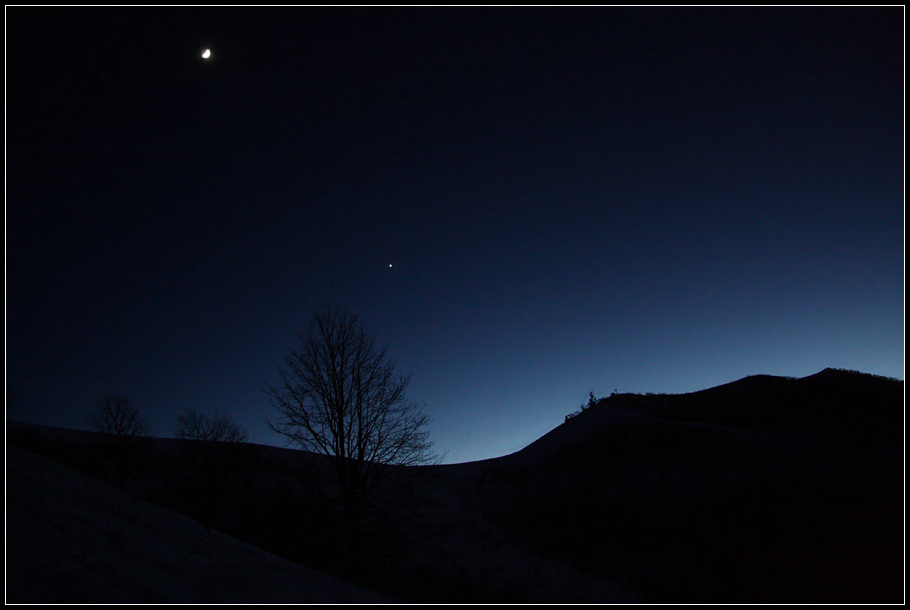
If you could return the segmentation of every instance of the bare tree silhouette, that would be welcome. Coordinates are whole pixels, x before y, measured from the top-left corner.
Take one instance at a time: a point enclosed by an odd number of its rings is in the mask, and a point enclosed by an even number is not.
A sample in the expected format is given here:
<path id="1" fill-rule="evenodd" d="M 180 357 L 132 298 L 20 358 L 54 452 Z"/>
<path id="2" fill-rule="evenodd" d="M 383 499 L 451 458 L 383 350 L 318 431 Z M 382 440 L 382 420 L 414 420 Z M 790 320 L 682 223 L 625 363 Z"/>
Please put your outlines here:
<path id="1" fill-rule="evenodd" d="M 328 457 L 312 460 L 313 467 L 327 478 L 330 497 L 340 507 L 349 552 L 356 558 L 360 552 L 360 539 L 364 522 L 394 499 L 404 467 L 438 462 L 425 429 L 429 422 L 420 405 L 404 397 L 411 377 L 396 375 L 384 349 L 377 348 L 374 337 L 370 336 L 356 315 L 341 307 L 331 307 L 314 315 L 307 330 L 299 334 L 299 348 L 290 351 L 279 370 L 281 382 L 268 390 L 278 418 L 268 422 L 272 429 L 311 454 Z"/>
<path id="2" fill-rule="evenodd" d="M 248 439 L 248 433 L 222 414 L 210 417 L 190 409 L 186 414 L 179 416 L 174 431 L 176 438 L 189 441 L 188 454 L 194 461 L 200 478 L 197 489 L 201 497 L 201 519 L 206 528 L 211 528 L 218 513 L 219 501 L 226 492 L 231 479 L 236 476 L 241 466 L 242 456 L 237 445 Z"/>
<path id="3" fill-rule="evenodd" d="M 88 421 L 94 430 L 104 435 L 102 443 L 103 457 L 113 465 L 115 479 L 120 489 L 124 489 L 129 475 L 138 467 L 143 451 L 142 440 L 149 436 L 149 428 L 145 419 L 131 402 L 128 396 L 104 394 L 96 400 L 95 407 L 89 414 Z"/>

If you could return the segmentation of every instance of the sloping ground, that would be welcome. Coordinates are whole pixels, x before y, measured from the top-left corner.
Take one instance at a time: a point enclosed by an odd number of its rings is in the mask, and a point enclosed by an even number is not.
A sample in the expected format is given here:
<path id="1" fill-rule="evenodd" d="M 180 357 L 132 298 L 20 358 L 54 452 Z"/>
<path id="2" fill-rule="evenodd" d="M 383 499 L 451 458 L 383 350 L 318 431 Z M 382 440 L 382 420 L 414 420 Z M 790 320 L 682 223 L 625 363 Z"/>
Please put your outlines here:
<path id="1" fill-rule="evenodd" d="M 390 601 L 382 596 L 283 559 L 203 526 L 191 519 L 137 499 L 99 481 L 17 447 L 6 444 L 6 603 L 364 603 Z"/>
<path id="2" fill-rule="evenodd" d="M 707 423 L 753 430 L 859 443 L 886 445 L 900 445 L 903 441 L 903 381 L 850 371 L 826 369 L 818 373 L 800 379 L 765 375 L 755 375 L 730 383 L 693 393 L 676 395 L 617 395 L 604 400 L 601 404 L 626 408 L 642 413 L 675 421 Z"/>
<path id="3" fill-rule="evenodd" d="M 401 601 L 431 603 L 532 602 L 616 603 L 633 601 L 637 598 L 611 580 L 582 574 L 562 558 L 540 557 L 524 542 L 491 523 L 483 512 L 483 499 L 475 494 L 494 460 L 453 466 L 428 466 L 417 469 L 423 493 L 423 506 L 383 528 L 384 536 L 364 583 Z M 300 451 L 243 444 L 253 458 L 243 476 L 232 482 L 235 488 L 216 527 L 261 548 L 307 562 L 314 549 L 338 546 L 332 539 L 333 530 L 305 500 L 295 473 L 300 465 Z M 67 573 L 85 564 L 96 565 L 100 552 L 91 545 L 109 546 L 110 533 L 96 534 L 80 542 L 73 520 L 86 521 L 84 514 L 101 515 L 97 507 L 87 506 L 53 518 L 68 547 L 45 553 L 33 553 L 30 561 L 17 560 L 8 573 L 20 589 L 41 590 L 40 582 L 53 582 L 60 592 L 55 599 L 126 600 L 166 599 L 143 580 L 158 573 L 162 559 L 145 553 L 132 557 L 130 565 L 115 565 L 116 571 L 128 570 L 141 595 L 111 588 L 111 580 L 129 584 L 106 563 L 95 584 L 89 569 L 72 576 Z M 156 438 L 146 444 L 150 457 L 129 482 L 127 496 L 92 478 L 86 481 L 131 504 L 144 505 L 136 497 L 153 499 L 184 511 L 172 477 L 187 466 L 180 458 L 182 441 Z M 95 434 L 7 421 L 8 442 L 22 443 L 28 448 L 90 472 L 98 472 Z M 269 584 L 270 593 L 235 594 L 238 580 L 250 577 L 245 574 L 230 576 L 221 598 L 215 595 L 222 585 L 214 585 L 185 596 L 190 599 L 284 601 L 274 585 Z M 220 532 L 206 531 L 195 521 L 165 510 L 160 513 L 182 521 L 192 534 L 180 534 L 181 541 L 202 537 L 201 544 L 232 539 Z M 43 566 L 37 555 L 64 556 L 72 551 L 76 557 Z M 212 552 L 180 551 L 192 566 L 192 556 L 202 556 L 211 563 Z M 21 511 L 9 510 L 7 524 L 28 519 Z M 35 546 L 39 538 L 30 526 L 28 539 L 18 548 Z M 155 577 L 159 581 L 171 581 L 166 589 L 187 588 L 169 576 Z M 25 512 L 47 513 L 36 499 Z M 187 571 L 181 563 L 169 570 L 182 574 Z M 305 599 L 322 600 L 313 592 Z M 29 453 L 28 460 L 40 459 Z"/>
<path id="4" fill-rule="evenodd" d="M 477 462 L 422 467 L 432 478 L 428 496 L 434 510 L 417 517 L 412 525 L 423 536 L 421 541 L 400 565 L 411 588 L 407 597 L 415 602 L 448 603 L 620 604 L 639 603 L 643 600 L 611 576 L 586 574 L 565 557 L 538 552 L 527 537 L 497 523 L 488 511 L 490 503 L 500 496 L 500 489 L 490 479 L 505 463 L 502 457 Z M 538 523 L 539 528 L 549 528 L 549 523 Z"/>
<path id="5" fill-rule="evenodd" d="M 682 395 L 617 395 L 600 401 L 515 454 L 488 461 L 476 492 L 486 516 L 543 555 L 564 558 L 586 574 L 606 576 L 628 587 L 643 600 L 678 603 L 894 603 L 903 600 L 903 382 L 851 372 L 828 370 L 802 379 L 755 376 L 705 391 Z"/>
<path id="6" fill-rule="evenodd" d="M 641 600 L 680 603 L 894 603 L 903 600 L 903 382 L 842 371 L 827 370 L 803 379 L 755 376 L 704 391 L 681 395 L 618 395 L 604 399 L 513 455 L 478 462 L 418 468 L 426 480 L 425 508 L 394 523 L 374 545 L 379 562 L 362 584 L 412 602 L 613 603 Z M 12 442 L 100 477 L 92 433 L 8 423 L 7 601 L 353 601 L 365 591 L 200 526 L 195 521 L 136 500 L 136 495 L 182 511 L 192 507 L 192 482 L 175 439 L 152 439 L 148 463 L 131 481 L 130 496 L 50 462 L 38 467 L 37 458 L 8 445 Z M 250 460 L 226 502 L 220 529 L 273 552 L 324 570 L 326 551 L 336 546 L 325 515 L 306 502 L 297 479 L 301 453 L 281 448 L 243 445 Z M 229 541 L 232 551 L 214 550 Z"/>
<path id="7" fill-rule="evenodd" d="M 686 394 L 619 394 L 598 400 L 597 404 L 567 421 L 520 451 L 505 458 L 511 462 L 522 462 L 538 459 L 560 448 L 578 445 L 605 428 L 620 425 L 655 423 L 659 420 L 735 428 L 744 431 L 801 436 L 806 438 L 842 441 L 900 448 L 904 438 L 903 381 L 856 372 L 827 369 L 800 379 L 765 375 L 756 375 L 716 387 Z"/>

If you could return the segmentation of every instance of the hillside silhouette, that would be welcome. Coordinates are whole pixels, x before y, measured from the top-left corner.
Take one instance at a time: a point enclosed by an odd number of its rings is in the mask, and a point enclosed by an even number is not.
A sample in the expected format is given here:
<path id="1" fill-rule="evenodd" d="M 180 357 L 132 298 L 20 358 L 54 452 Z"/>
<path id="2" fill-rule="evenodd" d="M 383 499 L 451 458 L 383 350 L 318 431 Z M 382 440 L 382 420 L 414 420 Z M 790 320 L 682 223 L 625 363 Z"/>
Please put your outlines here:
<path id="1" fill-rule="evenodd" d="M 599 400 L 520 451 L 504 457 L 470 463 L 417 468 L 424 485 L 420 501 L 402 514 L 390 514 L 368 541 L 371 563 L 358 573 L 346 572 L 335 542 L 334 518 L 307 496 L 297 450 L 243 444 L 244 457 L 212 528 L 304 566 L 321 570 L 394 598 L 414 602 L 473 602 L 898 603 L 903 601 L 903 462 L 904 382 L 851 371 L 828 369 L 803 378 L 756 375 L 702 391 L 676 395 L 616 394 Z M 153 438 L 145 467 L 128 482 L 128 495 L 194 517 L 193 474 L 181 460 L 181 440 Z M 105 472 L 92 453 L 94 433 L 48 428 L 7 421 L 7 441 L 103 480 Z M 13 547 L 8 550 L 8 577 L 22 559 Z M 7 510 L 7 530 L 17 527 L 17 513 Z M 8 498 L 15 497 L 17 483 L 8 479 Z"/>
<path id="2" fill-rule="evenodd" d="M 852 371 L 827 368 L 818 373 L 802 378 L 756 375 L 708 389 L 684 394 L 647 394 L 621 393 L 600 399 L 594 406 L 567 420 L 565 426 L 558 427 L 519 453 L 533 453 L 538 446 L 547 446 L 561 442 L 574 443 L 573 431 L 578 430 L 580 434 L 589 434 L 612 421 L 616 414 L 607 414 L 607 410 L 622 410 L 675 422 L 724 426 L 748 430 L 800 436 L 810 439 L 842 440 L 851 443 L 879 444 L 885 446 L 902 445 L 904 436 L 903 381 Z"/>

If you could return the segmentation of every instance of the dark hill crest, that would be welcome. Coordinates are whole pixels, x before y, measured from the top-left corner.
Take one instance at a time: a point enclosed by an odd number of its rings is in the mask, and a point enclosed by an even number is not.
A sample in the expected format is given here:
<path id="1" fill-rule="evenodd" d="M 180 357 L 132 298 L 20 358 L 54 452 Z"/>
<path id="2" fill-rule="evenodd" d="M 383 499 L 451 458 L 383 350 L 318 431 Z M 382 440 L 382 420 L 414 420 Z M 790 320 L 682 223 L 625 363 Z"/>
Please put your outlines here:
<path id="1" fill-rule="evenodd" d="M 491 462 L 493 484 L 479 493 L 492 505 L 491 514 L 548 552 L 558 552 L 583 567 L 611 574 L 628 569 L 633 590 L 649 600 L 719 603 L 729 601 L 814 603 L 901 600 L 903 588 L 903 381 L 849 371 L 827 369 L 803 378 L 757 375 L 688 394 L 616 394 L 595 402 L 518 453 Z"/>
<path id="2" fill-rule="evenodd" d="M 531 454 L 544 449 L 580 442 L 587 436 L 614 422 L 617 413 L 621 411 L 666 421 L 724 426 L 760 432 L 793 435 L 813 438 L 900 447 L 903 442 L 904 382 L 897 379 L 842 369 L 827 368 L 819 372 L 802 378 L 757 374 L 711 388 L 683 394 L 652 394 L 618 393 L 598 400 L 589 407 L 567 418 L 565 422 L 518 453 Z"/>

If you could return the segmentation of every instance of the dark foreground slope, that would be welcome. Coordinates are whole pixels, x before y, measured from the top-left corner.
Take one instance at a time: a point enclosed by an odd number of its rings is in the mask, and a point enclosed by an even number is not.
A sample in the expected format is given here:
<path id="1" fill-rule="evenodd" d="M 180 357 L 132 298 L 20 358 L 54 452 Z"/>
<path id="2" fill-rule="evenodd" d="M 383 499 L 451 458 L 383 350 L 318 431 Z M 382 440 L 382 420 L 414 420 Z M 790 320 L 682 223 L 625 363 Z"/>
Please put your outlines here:
<path id="1" fill-rule="evenodd" d="M 488 498 L 486 510 L 505 529 L 521 533 L 541 553 L 565 558 L 587 573 L 611 576 L 648 600 L 687 602 L 899 602 L 903 600 L 903 382 L 856 373 L 828 370 L 803 379 L 757 376 L 701 392 L 682 395 L 616 395 L 597 403 L 523 450 L 493 464 L 479 493 Z"/>
<path id="2" fill-rule="evenodd" d="M 124 599 L 242 601 L 354 600 L 364 592 L 332 579 L 339 589 L 297 564 L 278 569 L 253 546 L 409 602 L 903 602 L 903 382 L 830 369 L 803 379 L 758 376 L 684 395 L 617 395 L 603 399 L 516 454 L 480 462 L 417 468 L 413 473 L 423 483 L 422 504 L 387 518 L 365 542 L 369 562 L 353 574 L 340 545 L 336 517 L 307 494 L 299 451 L 243 444 L 234 469 L 225 470 L 210 530 L 190 519 L 139 502 L 139 497 L 200 520 L 207 514 L 200 502 L 200 474 L 187 459 L 183 440 L 151 439 L 143 465 L 129 477 L 127 495 L 84 476 L 78 486 L 92 485 L 89 499 L 72 490 L 73 481 L 54 469 L 23 475 L 12 442 L 99 478 L 111 480 L 93 433 L 7 423 L 7 593 L 61 590 L 68 593 L 47 601 L 101 601 L 112 591 Z M 233 539 L 241 550 L 213 551 L 207 544 Z M 303 571 L 285 581 L 284 568 Z"/>
<path id="3" fill-rule="evenodd" d="M 354 573 L 340 548 L 340 530 L 333 515 L 307 494 L 300 469 L 301 451 L 243 444 L 243 467 L 227 481 L 211 529 L 202 526 L 195 488 L 200 480 L 185 452 L 185 441 L 149 438 L 141 467 L 130 475 L 125 493 L 98 479 L 113 481 L 98 452 L 99 437 L 94 433 L 7 422 L 7 525 L 8 535 L 7 592 L 9 601 L 88 602 L 119 601 L 231 601 L 264 602 L 350 601 L 380 599 L 364 589 L 380 591 L 389 598 L 411 602 L 623 602 L 637 599 L 610 579 L 587 575 L 562 558 L 540 557 L 526 542 L 487 519 L 475 491 L 488 470 L 488 463 L 418 469 L 425 502 L 386 522 L 365 541 L 367 563 Z M 220 546 L 224 540 L 241 547 L 242 554 Z M 339 576 L 336 580 L 304 566 Z M 341 581 L 360 583 L 362 589 Z"/>
<path id="4" fill-rule="evenodd" d="M 299 565 L 202 526 L 197 521 L 132 497 L 102 482 L 14 446 L 6 446 L 6 603 L 329 603 L 336 602 L 363 603 L 389 601 L 384 597 Z"/>

